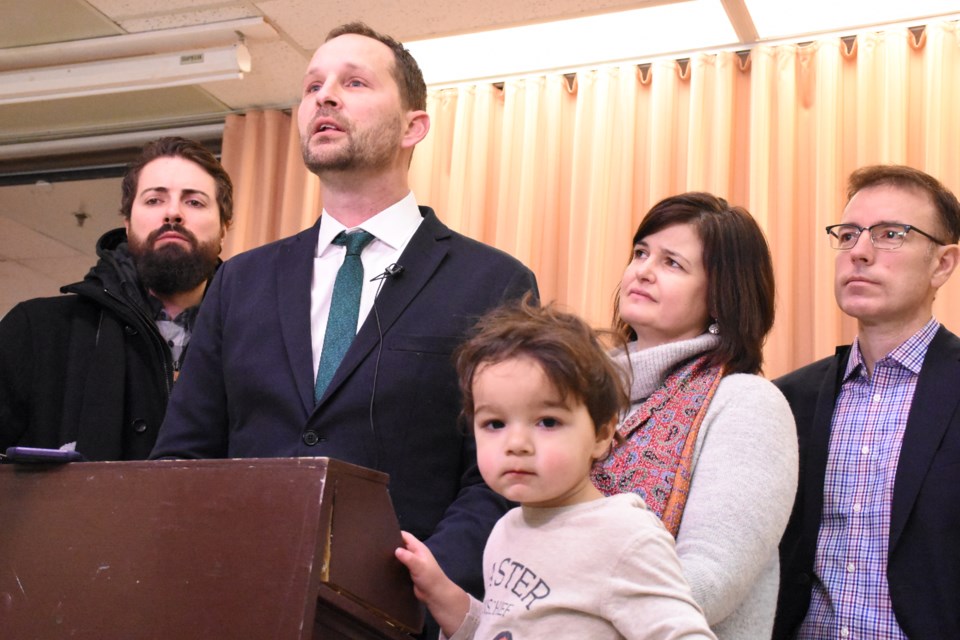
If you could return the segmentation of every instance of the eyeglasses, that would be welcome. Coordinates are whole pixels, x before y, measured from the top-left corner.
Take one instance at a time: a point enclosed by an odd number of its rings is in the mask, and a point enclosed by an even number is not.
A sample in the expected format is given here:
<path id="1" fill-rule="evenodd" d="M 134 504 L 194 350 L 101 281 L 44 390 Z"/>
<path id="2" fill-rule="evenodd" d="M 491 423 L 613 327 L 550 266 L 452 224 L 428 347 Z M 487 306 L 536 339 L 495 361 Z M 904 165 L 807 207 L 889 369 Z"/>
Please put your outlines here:
<path id="1" fill-rule="evenodd" d="M 892 223 L 881 223 L 866 227 L 862 227 L 852 224 L 837 224 L 826 227 L 826 231 L 829 237 L 831 248 L 838 250 L 850 250 L 856 245 L 862 232 L 867 231 L 874 247 L 883 250 L 896 250 L 902 246 L 906 236 L 911 231 L 921 234 L 939 245 L 945 245 L 945 243 L 916 227 L 911 225 Z"/>

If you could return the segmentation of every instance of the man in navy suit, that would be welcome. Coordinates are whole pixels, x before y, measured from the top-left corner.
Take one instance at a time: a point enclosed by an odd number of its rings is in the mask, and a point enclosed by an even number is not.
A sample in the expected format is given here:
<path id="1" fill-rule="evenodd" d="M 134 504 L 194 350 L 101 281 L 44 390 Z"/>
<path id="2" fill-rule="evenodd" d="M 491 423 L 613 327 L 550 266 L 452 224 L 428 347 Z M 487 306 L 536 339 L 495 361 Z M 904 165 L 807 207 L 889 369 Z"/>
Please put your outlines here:
<path id="1" fill-rule="evenodd" d="M 826 227 L 836 254 L 835 295 L 840 308 L 858 321 L 858 334 L 852 345 L 839 348 L 834 356 L 814 363 L 775 381 L 789 401 L 796 417 L 801 455 L 799 487 L 792 516 L 781 543 L 781 582 L 774 638 L 960 638 L 960 449 L 960 339 L 938 323 L 932 314 L 933 299 L 958 264 L 960 229 L 960 202 L 935 178 L 909 167 L 889 165 L 860 168 L 850 176 L 847 204 L 839 224 Z"/>
<path id="2" fill-rule="evenodd" d="M 357 23 L 336 28 L 314 55 L 305 76 L 298 116 L 304 162 L 321 180 L 324 209 L 310 230 L 237 256 L 225 264 L 208 290 L 182 376 L 173 395 L 152 458 L 327 456 L 389 473 L 390 492 L 402 528 L 425 540 L 450 575 L 472 593 L 483 593 L 481 562 L 486 535 L 507 506 L 483 482 L 477 470 L 474 443 L 458 425 L 460 401 L 451 355 L 480 314 L 537 288 L 533 273 L 509 255 L 450 231 L 428 207 L 418 207 L 407 181 L 413 148 L 429 131 L 424 80 L 414 58 L 396 41 Z M 363 275 L 357 331 L 328 384 L 316 384 L 337 274 L 347 251 L 334 238 L 361 230 L 374 237 L 362 250 Z"/>

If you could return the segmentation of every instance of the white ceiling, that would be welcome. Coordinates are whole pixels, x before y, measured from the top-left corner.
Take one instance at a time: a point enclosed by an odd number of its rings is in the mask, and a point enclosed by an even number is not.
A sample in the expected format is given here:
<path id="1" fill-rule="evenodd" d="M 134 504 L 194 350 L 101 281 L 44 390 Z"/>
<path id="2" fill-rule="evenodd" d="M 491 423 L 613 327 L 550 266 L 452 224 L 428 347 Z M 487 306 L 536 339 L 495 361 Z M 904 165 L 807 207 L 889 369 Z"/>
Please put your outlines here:
<path id="1" fill-rule="evenodd" d="M 17 302 L 33 297 L 58 295 L 60 286 L 81 280 L 95 262 L 95 242 L 103 233 L 122 224 L 119 214 L 120 178 L 29 184 L 0 188 L 0 318 Z"/>
<path id="2" fill-rule="evenodd" d="M 359 19 L 404 41 L 459 34 L 625 10 L 689 2 L 683 0 L 333 0 L 152 0 L 0 0 L 0 71 L 18 69 L 17 48 L 260 17 L 271 27 L 269 36 L 246 34 L 254 68 L 241 80 L 224 80 L 200 86 L 131 92 L 106 96 L 62 99 L 0 106 L 0 161 L 3 157 L 3 145 L 105 132 L 139 130 L 222 120 L 225 113 L 264 108 L 288 107 L 296 102 L 302 74 L 313 52 L 333 26 Z M 721 4 L 739 38 L 732 45 L 747 48 L 758 40 L 757 30 L 781 38 L 814 34 L 825 21 L 837 20 L 843 12 L 839 8 L 864 7 L 835 23 L 852 27 L 912 18 L 922 21 L 932 15 L 960 13 L 960 0 L 835 0 L 698 0 Z M 789 34 L 782 28 L 766 28 L 767 21 L 777 15 L 788 17 L 787 25 L 797 25 Z"/>
<path id="3" fill-rule="evenodd" d="M 14 145 L 95 135 L 221 122 L 227 113 L 264 108 L 288 108 L 297 101 L 302 74 L 311 56 L 331 28 L 358 19 L 403 41 L 459 34 L 680 2 L 684 0 L 223 0 L 0 0 L 0 71 L 16 69 L 16 48 L 260 17 L 273 28 L 271 36 L 252 35 L 246 39 L 254 67 L 242 80 L 227 80 L 204 85 L 0 106 L 0 175 L 12 161 Z M 0 317 L 18 300 L 41 295 L 55 295 L 60 285 L 80 279 L 94 261 L 94 242 L 103 231 L 118 226 L 119 179 L 0 187 Z M 894 22 L 922 24 L 932 16 L 960 15 L 960 0 L 887 0 L 885 9 L 879 0 L 719 0 L 739 39 L 732 46 L 747 49 L 765 36 L 799 41 L 829 30 Z M 775 14 L 788 17 L 795 28 L 764 31 L 771 5 Z M 833 18 L 857 2 L 865 8 L 827 29 L 822 21 Z M 90 215 L 80 225 L 75 215 L 79 211 Z"/>

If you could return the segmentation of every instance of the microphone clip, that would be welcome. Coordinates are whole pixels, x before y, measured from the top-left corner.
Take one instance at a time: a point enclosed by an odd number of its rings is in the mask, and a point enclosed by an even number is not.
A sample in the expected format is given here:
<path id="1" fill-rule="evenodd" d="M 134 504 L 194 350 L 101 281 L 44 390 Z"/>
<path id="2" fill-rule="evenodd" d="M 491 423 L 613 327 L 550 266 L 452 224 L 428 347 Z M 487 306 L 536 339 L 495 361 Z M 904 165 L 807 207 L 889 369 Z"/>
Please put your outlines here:
<path id="1" fill-rule="evenodd" d="M 383 280 L 400 276 L 404 270 L 403 266 L 396 263 L 391 263 L 385 268 L 383 272 L 370 279 L 371 282 Z"/>

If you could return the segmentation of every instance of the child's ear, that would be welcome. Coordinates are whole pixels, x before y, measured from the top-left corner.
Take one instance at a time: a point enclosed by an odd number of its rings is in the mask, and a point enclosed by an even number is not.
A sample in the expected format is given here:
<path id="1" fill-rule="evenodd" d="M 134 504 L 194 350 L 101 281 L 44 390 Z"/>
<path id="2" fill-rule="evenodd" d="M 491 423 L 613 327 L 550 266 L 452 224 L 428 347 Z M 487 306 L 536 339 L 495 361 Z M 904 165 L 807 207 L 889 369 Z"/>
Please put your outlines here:
<path id="1" fill-rule="evenodd" d="M 596 442 L 593 451 L 592 458 L 596 461 L 604 459 L 610 454 L 614 437 L 616 430 L 617 420 L 615 419 L 599 428 L 596 435 Z"/>

